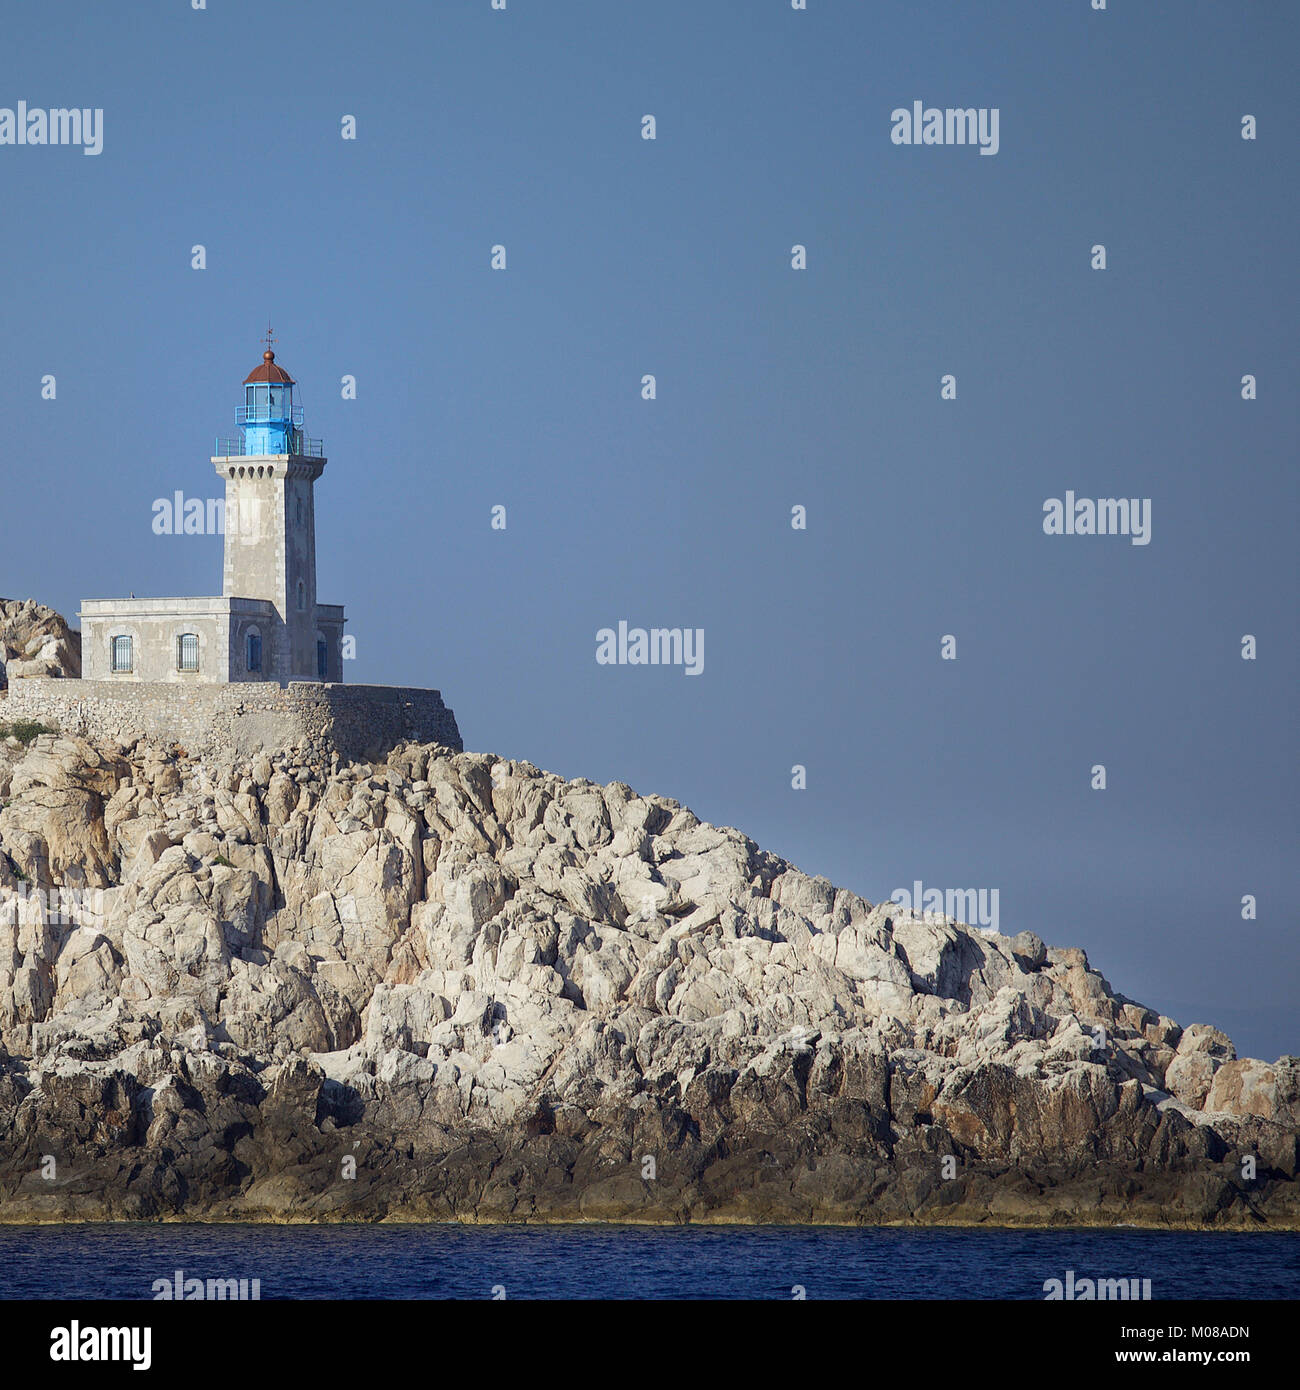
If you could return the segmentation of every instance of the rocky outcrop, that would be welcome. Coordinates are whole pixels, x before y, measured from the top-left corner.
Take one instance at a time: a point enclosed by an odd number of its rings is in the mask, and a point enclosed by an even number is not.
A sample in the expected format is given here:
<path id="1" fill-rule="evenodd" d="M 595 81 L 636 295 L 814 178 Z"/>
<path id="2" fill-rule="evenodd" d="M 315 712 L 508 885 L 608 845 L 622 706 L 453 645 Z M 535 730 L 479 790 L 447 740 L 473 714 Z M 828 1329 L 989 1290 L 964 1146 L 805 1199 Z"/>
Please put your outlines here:
<path id="1" fill-rule="evenodd" d="M 1030 931 L 1008 939 L 855 895 L 761 850 L 740 832 L 703 823 L 673 800 L 546 774 L 527 763 L 406 743 L 380 764 L 330 765 L 290 751 L 222 764 L 144 741 L 111 745 L 43 734 L 28 748 L 0 748 L 0 1012 L 0 1219 L 175 1218 L 1107 1223 L 1300 1226 L 1296 1179 L 1300 1060 L 1244 1061 L 1216 1029 L 1180 1025 L 1115 992 L 1078 949 L 1048 947 Z"/>
<path id="2" fill-rule="evenodd" d="M 29 599 L 24 601 L 0 599 L 0 690 L 10 682 L 28 677 L 79 678 L 81 674 L 81 634 L 70 628 L 60 614 Z"/>

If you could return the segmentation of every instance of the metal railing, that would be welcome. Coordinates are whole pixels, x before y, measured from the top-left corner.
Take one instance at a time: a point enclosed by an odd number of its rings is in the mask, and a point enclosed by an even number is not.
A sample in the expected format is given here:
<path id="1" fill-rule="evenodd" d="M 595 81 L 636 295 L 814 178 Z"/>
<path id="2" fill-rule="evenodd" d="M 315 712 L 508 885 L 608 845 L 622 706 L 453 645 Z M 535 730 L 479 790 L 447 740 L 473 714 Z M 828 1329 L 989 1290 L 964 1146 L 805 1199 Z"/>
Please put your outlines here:
<path id="1" fill-rule="evenodd" d="M 287 453 L 305 457 L 324 458 L 323 440 L 306 436 L 300 431 L 295 430 L 288 440 Z M 217 437 L 215 441 L 214 455 L 218 457 L 243 457 L 251 455 L 243 438 L 227 438 Z"/>
<path id="2" fill-rule="evenodd" d="M 262 424 L 291 423 L 296 427 L 302 427 L 304 417 L 302 406 L 294 406 L 288 414 L 282 407 L 260 404 L 259 405 L 238 407 L 235 413 L 235 422 L 240 425 L 253 424 Z"/>

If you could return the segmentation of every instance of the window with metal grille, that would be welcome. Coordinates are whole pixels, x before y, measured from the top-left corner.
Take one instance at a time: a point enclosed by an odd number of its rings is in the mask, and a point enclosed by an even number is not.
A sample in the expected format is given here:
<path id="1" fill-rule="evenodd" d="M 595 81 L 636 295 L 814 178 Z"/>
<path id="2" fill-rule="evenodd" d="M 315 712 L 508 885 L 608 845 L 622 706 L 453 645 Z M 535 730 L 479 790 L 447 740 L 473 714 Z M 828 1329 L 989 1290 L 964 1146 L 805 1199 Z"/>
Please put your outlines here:
<path id="1" fill-rule="evenodd" d="M 260 672 L 262 668 L 262 639 L 260 633 L 252 632 L 247 635 L 246 651 L 247 661 L 247 669 L 251 672 Z"/>
<path id="2" fill-rule="evenodd" d="M 111 671 L 116 672 L 129 672 L 133 670 L 133 640 L 131 636 L 113 636 L 111 640 Z"/>
<path id="3" fill-rule="evenodd" d="M 327 678 L 327 645 L 325 639 L 318 639 L 317 644 L 317 656 L 318 678 L 323 681 Z"/>
<path id="4" fill-rule="evenodd" d="M 181 634 L 177 640 L 177 660 L 178 670 L 185 672 L 197 672 L 199 668 L 199 642 L 197 634 Z"/>

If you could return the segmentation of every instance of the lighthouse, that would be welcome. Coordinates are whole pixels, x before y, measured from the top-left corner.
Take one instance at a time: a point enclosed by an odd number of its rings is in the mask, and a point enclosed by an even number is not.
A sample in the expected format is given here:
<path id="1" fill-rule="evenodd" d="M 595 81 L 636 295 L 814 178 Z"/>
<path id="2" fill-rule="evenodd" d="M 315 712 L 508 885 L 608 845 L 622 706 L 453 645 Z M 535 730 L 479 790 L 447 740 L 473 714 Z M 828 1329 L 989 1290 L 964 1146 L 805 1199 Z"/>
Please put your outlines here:
<path id="1" fill-rule="evenodd" d="M 82 678 L 14 680 L 5 700 L 11 717 L 50 720 L 66 733 L 152 741 L 184 753 L 242 758 L 262 749 L 285 747 L 341 759 L 375 761 L 404 740 L 464 749 L 454 715 L 434 688 L 342 684 L 344 608 L 317 602 L 315 485 L 327 467 L 322 442 L 306 435 L 296 382 L 274 358 L 269 330 L 261 362 L 245 377 L 235 415 L 238 435 L 219 438 L 210 462 L 224 486 L 225 506 L 212 496 L 198 519 L 224 514 L 223 593 L 214 597 L 90 599 L 82 601 Z"/>
<path id="2" fill-rule="evenodd" d="M 211 598 L 85 600 L 82 607 L 85 676 L 120 683 L 163 682 L 182 684 L 238 683 L 342 682 L 343 606 L 319 604 L 316 588 L 315 486 L 326 466 L 322 442 L 303 433 L 303 409 L 295 398 L 297 383 L 276 359 L 268 341 L 260 363 L 244 378 L 242 403 L 234 410 L 238 436 L 219 438 L 210 461 L 225 490 L 222 595 Z"/>
<path id="3" fill-rule="evenodd" d="M 296 383 L 267 346 L 261 363 L 244 379 L 244 401 L 234 415 L 241 432 L 238 439 L 219 440 L 212 462 L 226 489 L 223 595 L 265 601 L 274 606 L 276 617 L 271 633 L 249 630 L 234 656 L 252 679 L 260 666 L 261 679 L 341 681 L 342 608 L 317 604 L 314 487 L 327 465 L 321 441 L 303 433 L 303 409 L 294 400 Z"/>

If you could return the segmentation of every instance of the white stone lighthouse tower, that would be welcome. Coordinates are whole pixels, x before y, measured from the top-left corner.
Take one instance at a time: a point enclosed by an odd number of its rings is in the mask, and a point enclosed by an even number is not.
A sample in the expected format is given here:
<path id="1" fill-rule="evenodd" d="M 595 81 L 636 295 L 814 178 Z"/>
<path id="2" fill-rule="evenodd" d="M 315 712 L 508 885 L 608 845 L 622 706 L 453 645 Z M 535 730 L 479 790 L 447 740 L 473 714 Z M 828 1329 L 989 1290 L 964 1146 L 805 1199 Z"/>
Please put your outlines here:
<path id="1" fill-rule="evenodd" d="M 322 443 L 303 434 L 303 409 L 294 402 L 294 380 L 276 362 L 268 345 L 261 364 L 246 378 L 244 404 L 236 410 L 239 437 L 218 439 L 212 463 L 225 485 L 224 569 L 221 597 L 91 600 L 82 603 L 83 673 L 86 680 L 108 679 L 116 684 L 164 682 L 188 685 L 237 683 L 342 682 L 344 607 L 317 603 L 316 587 L 314 485 L 326 466 Z"/>
<path id="2" fill-rule="evenodd" d="M 268 346 L 261 363 L 244 379 L 245 403 L 235 412 L 242 438 L 220 442 L 212 462 L 226 489 L 223 597 L 269 602 L 275 614 L 267 632 L 255 621 L 244 622 L 242 632 L 232 632 L 232 665 L 246 667 L 246 678 L 266 680 L 341 681 L 342 607 L 317 603 L 315 543 L 314 485 L 327 464 L 321 443 L 303 434 L 303 409 L 293 401 L 295 383 Z"/>

